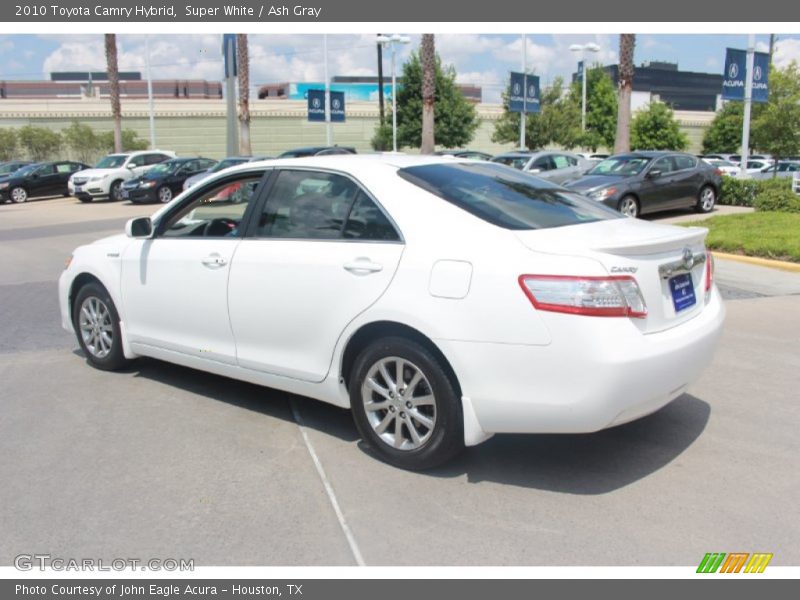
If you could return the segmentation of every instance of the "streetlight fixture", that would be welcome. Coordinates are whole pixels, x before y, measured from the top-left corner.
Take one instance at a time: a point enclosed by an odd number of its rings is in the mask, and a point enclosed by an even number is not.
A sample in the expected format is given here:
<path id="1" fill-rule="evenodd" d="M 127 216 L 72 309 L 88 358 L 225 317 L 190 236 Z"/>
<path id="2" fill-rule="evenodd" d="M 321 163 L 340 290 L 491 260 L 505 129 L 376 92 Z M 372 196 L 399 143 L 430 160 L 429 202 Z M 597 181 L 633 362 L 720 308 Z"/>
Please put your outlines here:
<path id="1" fill-rule="evenodd" d="M 410 37 L 397 34 L 393 34 L 389 36 L 383 35 L 378 35 L 376 39 L 379 44 L 390 46 L 391 54 L 392 90 L 392 118 L 393 140 L 393 151 L 397 153 L 397 120 L 396 97 L 396 48 L 397 44 L 407 44 L 411 42 Z"/>
<path id="2" fill-rule="evenodd" d="M 586 71 L 587 71 L 585 58 L 586 54 L 586 51 L 597 53 L 601 48 L 595 43 L 590 42 L 585 44 L 573 44 L 569 47 L 570 51 L 581 53 L 582 75 L 582 113 L 581 128 L 584 132 L 586 128 L 586 104 L 587 86 Z"/>

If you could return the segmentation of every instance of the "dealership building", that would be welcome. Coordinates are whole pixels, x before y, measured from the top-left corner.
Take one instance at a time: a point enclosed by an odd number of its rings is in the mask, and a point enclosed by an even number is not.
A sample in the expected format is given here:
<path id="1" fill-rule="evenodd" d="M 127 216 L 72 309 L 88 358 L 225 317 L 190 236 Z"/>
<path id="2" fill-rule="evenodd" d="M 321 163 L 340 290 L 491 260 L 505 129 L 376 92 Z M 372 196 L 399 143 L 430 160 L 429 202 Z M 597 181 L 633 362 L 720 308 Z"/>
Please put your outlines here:
<path id="1" fill-rule="evenodd" d="M 60 130 L 69 127 L 75 120 L 89 125 L 99 132 L 110 131 L 112 127 L 107 78 L 104 73 L 54 73 L 48 81 L 0 81 L 0 127 L 18 127 L 29 124 Z M 182 155 L 201 155 L 217 158 L 224 157 L 226 145 L 226 106 L 220 82 L 197 80 L 153 80 L 156 144 L 159 148 L 173 150 Z M 258 87 L 260 99 L 251 99 L 251 143 L 254 154 L 274 156 L 290 148 L 309 145 L 326 145 L 326 124 L 307 121 L 307 103 L 303 98 L 307 89 L 324 87 L 321 82 L 269 84 Z M 330 87 L 346 93 L 346 122 L 332 124 L 334 144 L 354 147 L 360 152 L 371 152 L 370 143 L 379 120 L 377 77 L 334 77 Z M 121 101 L 124 127 L 135 131 L 141 139 L 149 139 L 149 103 L 147 97 L 147 83 L 138 72 L 121 73 Z M 514 144 L 499 144 L 492 141 L 495 123 L 503 114 L 502 104 L 480 102 L 482 90 L 477 86 L 461 86 L 462 92 L 474 102 L 480 123 L 469 148 L 496 154 L 516 148 Z M 700 151 L 703 133 L 714 116 L 713 107 L 703 110 L 686 110 L 675 106 L 675 115 L 690 141 L 690 151 Z M 664 101 L 666 88 L 655 87 L 651 90 L 635 90 L 633 101 L 635 109 L 658 97 Z M 383 93 L 391 92 L 391 83 L 387 80 Z M 643 79 L 642 68 L 637 68 L 637 78 Z M 710 96 L 704 100 L 703 108 L 711 104 Z"/>

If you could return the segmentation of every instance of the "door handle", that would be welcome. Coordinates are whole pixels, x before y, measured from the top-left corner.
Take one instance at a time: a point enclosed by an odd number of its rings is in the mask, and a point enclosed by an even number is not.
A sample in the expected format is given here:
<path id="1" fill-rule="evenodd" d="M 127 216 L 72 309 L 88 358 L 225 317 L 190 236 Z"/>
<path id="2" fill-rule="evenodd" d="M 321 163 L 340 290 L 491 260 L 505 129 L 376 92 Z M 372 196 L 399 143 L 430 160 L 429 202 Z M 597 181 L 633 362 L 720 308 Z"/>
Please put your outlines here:
<path id="1" fill-rule="evenodd" d="M 353 261 L 345 263 L 342 267 L 347 271 L 357 275 L 361 275 L 383 271 L 383 265 L 373 262 L 367 258 L 359 258 Z"/>
<path id="2" fill-rule="evenodd" d="M 218 254 L 217 253 L 213 253 L 201 259 L 202 264 L 208 267 L 213 268 L 219 268 L 224 266 L 227 264 L 227 260 Z"/>

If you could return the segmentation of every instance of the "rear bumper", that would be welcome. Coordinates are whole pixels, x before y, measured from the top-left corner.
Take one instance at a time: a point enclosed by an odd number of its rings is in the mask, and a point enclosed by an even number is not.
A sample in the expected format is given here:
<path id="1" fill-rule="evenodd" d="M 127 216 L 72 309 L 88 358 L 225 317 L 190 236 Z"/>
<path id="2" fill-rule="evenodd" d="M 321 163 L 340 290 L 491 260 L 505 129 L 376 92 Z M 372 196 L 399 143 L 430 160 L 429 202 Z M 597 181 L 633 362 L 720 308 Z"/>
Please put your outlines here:
<path id="1" fill-rule="evenodd" d="M 708 304 L 700 314 L 679 326 L 658 333 L 642 334 L 628 319 L 578 316 L 541 313 L 552 333 L 552 343 L 546 346 L 533 346 L 435 340 L 451 361 L 461 384 L 463 395 L 470 399 L 477 423 L 483 433 L 579 433 L 596 431 L 640 418 L 659 409 L 683 393 L 710 363 L 724 322 L 725 310 L 718 293 L 715 289 Z"/>

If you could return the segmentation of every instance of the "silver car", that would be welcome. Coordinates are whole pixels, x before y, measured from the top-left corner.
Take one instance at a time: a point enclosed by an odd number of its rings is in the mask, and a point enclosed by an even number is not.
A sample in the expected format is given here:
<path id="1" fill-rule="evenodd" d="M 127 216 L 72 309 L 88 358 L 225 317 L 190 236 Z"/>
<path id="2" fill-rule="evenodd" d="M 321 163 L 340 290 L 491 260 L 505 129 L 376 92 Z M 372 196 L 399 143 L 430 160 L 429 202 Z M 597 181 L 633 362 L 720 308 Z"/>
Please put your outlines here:
<path id="1" fill-rule="evenodd" d="M 578 178 L 591 168 L 596 161 L 588 160 L 576 154 L 563 151 L 548 151 L 532 152 L 518 151 L 501 154 L 491 158 L 492 162 L 504 164 L 527 172 L 557 184 L 561 184 Z"/>
<path id="2" fill-rule="evenodd" d="M 774 177 L 783 178 L 792 178 L 796 172 L 800 172 L 800 161 L 781 161 L 776 164 L 766 166 L 757 173 L 750 175 L 755 179 L 770 179 Z"/>

